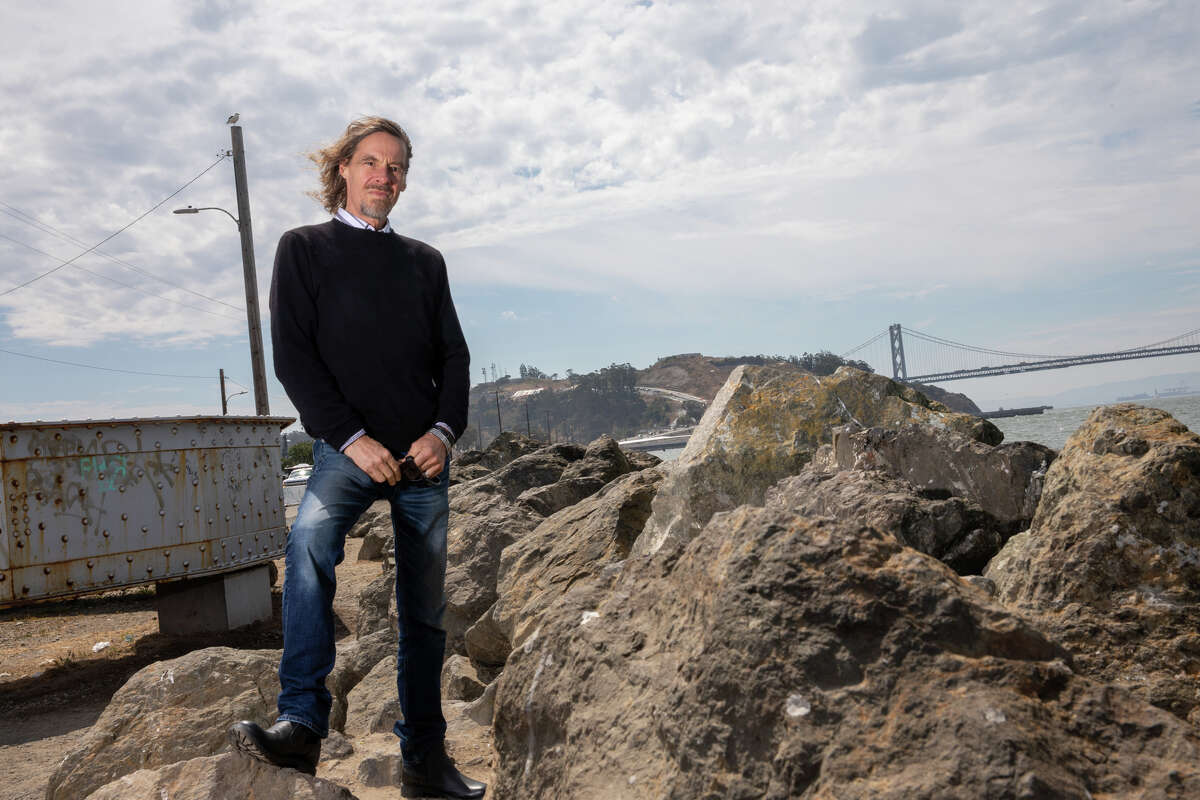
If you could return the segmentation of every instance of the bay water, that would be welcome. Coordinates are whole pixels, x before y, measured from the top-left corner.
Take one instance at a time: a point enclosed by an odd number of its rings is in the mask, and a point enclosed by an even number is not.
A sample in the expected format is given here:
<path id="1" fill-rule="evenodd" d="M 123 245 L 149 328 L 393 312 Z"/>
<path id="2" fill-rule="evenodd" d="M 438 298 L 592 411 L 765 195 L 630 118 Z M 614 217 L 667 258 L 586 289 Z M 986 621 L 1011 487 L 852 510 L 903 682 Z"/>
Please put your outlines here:
<path id="1" fill-rule="evenodd" d="M 1005 434 L 1004 442 L 1031 441 L 1059 450 L 1097 406 L 1090 405 L 1074 407 L 1050 409 L 1042 414 L 1002 418 L 990 420 Z M 1200 431 L 1200 394 L 1166 397 L 1153 397 L 1132 402 L 1140 405 L 1161 409 L 1169 413 L 1192 431 Z"/>

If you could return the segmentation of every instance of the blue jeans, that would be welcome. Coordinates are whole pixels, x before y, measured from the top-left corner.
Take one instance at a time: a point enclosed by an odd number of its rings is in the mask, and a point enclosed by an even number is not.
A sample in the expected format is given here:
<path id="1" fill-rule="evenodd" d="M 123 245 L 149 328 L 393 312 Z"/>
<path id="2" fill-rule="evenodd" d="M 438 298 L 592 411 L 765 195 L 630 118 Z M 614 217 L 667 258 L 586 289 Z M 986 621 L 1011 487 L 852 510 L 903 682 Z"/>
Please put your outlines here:
<path id="1" fill-rule="evenodd" d="M 443 741 L 446 725 L 441 709 L 440 678 L 446 637 L 442 622 L 445 605 L 444 590 L 449 473 L 444 472 L 431 482 L 387 484 L 376 483 L 349 458 L 319 439 L 313 445 L 314 468 L 287 542 L 282 610 L 284 648 L 279 670 L 278 719 L 301 723 L 323 737 L 327 736 L 331 697 L 324 680 L 334 665 L 335 653 L 332 604 L 336 587 L 335 567 L 343 560 L 345 535 L 371 503 L 382 498 L 390 501 L 395 543 L 397 610 L 399 619 L 397 685 L 402 717 L 394 726 L 406 760 L 418 759 Z"/>

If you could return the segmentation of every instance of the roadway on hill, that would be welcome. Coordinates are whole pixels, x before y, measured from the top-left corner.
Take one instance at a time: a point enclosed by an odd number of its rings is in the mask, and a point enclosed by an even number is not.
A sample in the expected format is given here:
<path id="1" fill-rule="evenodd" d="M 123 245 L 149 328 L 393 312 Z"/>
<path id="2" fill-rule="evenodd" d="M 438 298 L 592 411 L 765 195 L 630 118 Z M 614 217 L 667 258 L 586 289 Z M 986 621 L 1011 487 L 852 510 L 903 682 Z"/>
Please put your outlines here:
<path id="1" fill-rule="evenodd" d="M 658 387 L 640 386 L 635 386 L 636 391 L 640 393 L 658 395 L 672 398 L 679 401 L 696 402 L 708 405 L 708 400 L 698 396 L 677 391 Z"/>

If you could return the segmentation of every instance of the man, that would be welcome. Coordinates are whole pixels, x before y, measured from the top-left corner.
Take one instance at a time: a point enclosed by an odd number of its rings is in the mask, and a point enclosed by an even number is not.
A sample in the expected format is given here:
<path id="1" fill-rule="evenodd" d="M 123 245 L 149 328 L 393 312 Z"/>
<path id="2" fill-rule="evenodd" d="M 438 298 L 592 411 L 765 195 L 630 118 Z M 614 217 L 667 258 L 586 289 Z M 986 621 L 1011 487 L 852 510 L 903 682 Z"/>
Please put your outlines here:
<path id="1" fill-rule="evenodd" d="M 428 245 L 393 233 L 387 217 L 405 186 L 412 149 L 408 136 L 395 122 L 372 116 L 351 122 L 341 140 L 312 156 L 320 169 L 323 190 L 317 195 L 335 219 L 285 232 L 277 249 L 270 299 L 275 370 L 314 441 L 314 469 L 287 542 L 283 603 L 284 650 L 279 669 L 278 719 L 268 730 L 244 720 L 228 731 L 233 747 L 263 761 L 315 774 L 321 739 L 327 735 L 331 696 L 324 684 L 335 658 L 332 605 L 346 533 L 375 499 L 390 501 L 395 539 L 397 609 L 399 617 L 397 687 L 403 719 L 394 724 L 403 755 L 402 795 L 481 798 L 486 786 L 461 775 L 443 750 L 446 724 L 441 711 L 440 677 L 446 637 L 442 626 L 448 509 L 446 469 L 449 448 L 467 425 L 469 355 L 450 294 L 442 255 Z"/>

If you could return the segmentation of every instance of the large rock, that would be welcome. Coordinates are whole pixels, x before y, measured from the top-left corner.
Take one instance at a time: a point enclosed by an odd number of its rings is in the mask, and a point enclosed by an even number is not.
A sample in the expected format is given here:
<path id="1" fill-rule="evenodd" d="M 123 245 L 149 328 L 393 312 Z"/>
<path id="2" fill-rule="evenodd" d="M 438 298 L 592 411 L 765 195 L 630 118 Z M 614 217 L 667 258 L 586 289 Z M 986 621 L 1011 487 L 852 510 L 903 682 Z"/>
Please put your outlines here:
<path id="1" fill-rule="evenodd" d="M 464 644 L 466 652 L 472 662 L 489 667 L 501 668 L 512 648 L 511 633 L 502 628 L 496 617 L 497 606 L 495 602 L 464 634 Z"/>
<path id="2" fill-rule="evenodd" d="M 569 592 L 543 616 L 540 633 L 512 652 L 495 697 L 496 796 L 530 798 L 824 798 L 888 800 L 919 798 L 1200 797 L 1200 735 L 1178 719 L 1122 691 L 1073 675 L 1068 654 L 1025 621 L 995 605 L 944 566 L 877 531 L 822 519 L 806 519 L 784 509 L 743 507 L 715 517 L 686 547 L 676 542 L 652 559 L 630 559 L 623 570 Z"/>
<path id="3" fill-rule="evenodd" d="M 549 516 L 559 510 L 575 504 L 598 491 L 609 482 L 633 469 L 625 454 L 610 436 L 604 434 L 589 444 L 582 458 L 568 465 L 555 483 L 526 490 L 518 497 L 518 501 L 543 516 Z"/>
<path id="4" fill-rule="evenodd" d="M 481 696 L 485 688 L 476 669 L 468 658 L 457 654 L 449 657 L 444 663 L 441 675 L 442 690 L 445 697 L 452 700 L 471 702 Z"/>
<path id="5" fill-rule="evenodd" d="M 220 755 L 193 758 L 154 769 L 139 770 L 106 785 L 87 796 L 87 800 L 221 800 L 261 798 L 287 798 L 291 800 L 355 800 L 355 796 L 347 789 L 332 782 L 300 773 L 292 769 L 279 769 L 239 754 L 225 753 Z"/>
<path id="6" fill-rule="evenodd" d="M 279 650 L 247 651 L 220 647 L 198 650 L 178 658 L 151 664 L 137 672 L 116 692 L 100 717 L 63 759 L 49 779 L 46 800 L 78 800 L 122 775 L 222 752 L 227 746 L 227 727 L 242 719 L 266 721 L 275 717 L 275 700 L 280 688 L 277 677 Z"/>
<path id="7" fill-rule="evenodd" d="M 833 452 L 839 468 L 846 469 L 878 469 L 907 481 L 924 490 L 940 490 L 973 501 L 1012 532 L 1027 528 L 1036 510 L 1046 472 L 1056 455 L 1052 449 L 1032 442 L 1007 443 L 993 446 L 971 439 L 953 431 L 928 425 L 906 424 L 894 429 L 876 428 L 854 432 L 838 431 L 834 433 Z"/>
<path id="8" fill-rule="evenodd" d="M 392 568 L 383 570 L 379 575 L 360 590 L 358 597 L 358 613 L 356 619 L 356 636 L 360 638 L 381 631 L 396 630 L 398 618 L 396 609 L 395 586 L 395 571 L 393 563 Z"/>
<path id="9" fill-rule="evenodd" d="M 347 534 L 347 538 L 362 538 L 372 531 L 379 531 L 386 535 L 391 533 L 391 518 L 390 503 L 385 500 L 379 500 L 371 504 Z"/>
<path id="10" fill-rule="evenodd" d="M 1200 694 L 1196 677 L 1200 672 L 1200 592 L 1200 439 L 1164 411 L 1129 404 L 1097 408 L 1069 440 L 1047 474 L 1042 499 L 1028 533 L 1013 537 L 989 565 L 985 575 L 993 581 L 1002 602 L 1039 614 L 1039 622 L 1075 652 L 1080 669 L 1091 675 L 1125 685 L 1138 694 L 1200 725 Z"/>
<path id="11" fill-rule="evenodd" d="M 585 584 L 611 564 L 625 559 L 649 516 L 653 499 L 663 479 L 661 471 L 651 469 L 628 474 L 610 483 L 599 493 L 546 519 L 532 532 L 506 549 L 501 558 L 497 603 L 490 613 L 496 628 L 508 641 L 510 648 L 521 645 L 536 628 L 543 613 L 571 587 Z"/>
<path id="12" fill-rule="evenodd" d="M 489 470 L 495 470 L 521 456 L 529 454 L 545 446 L 545 443 L 520 434 L 514 431 L 505 431 L 491 441 L 487 447 L 482 450 L 470 450 L 456 456 L 452 463 L 465 467 L 479 464 Z"/>
<path id="13" fill-rule="evenodd" d="M 557 482 L 571 464 L 585 457 L 586 449 L 576 444 L 562 443 L 543 447 L 537 451 L 519 457 L 484 477 L 450 488 L 450 516 L 447 545 L 446 608 L 444 623 L 447 633 L 447 653 L 464 653 L 464 633 L 496 599 L 496 572 L 502 550 L 535 527 L 544 518 L 529 506 L 517 501 L 525 491 Z"/>
<path id="14" fill-rule="evenodd" d="M 357 556 L 357 560 L 381 560 L 394 553 L 394 532 L 389 518 L 386 527 L 380 525 L 367 530 L 365 534 Z"/>
<path id="15" fill-rule="evenodd" d="M 332 696 L 332 702 L 329 725 L 332 730 L 344 731 L 349 694 L 374 667 L 389 656 L 395 657 L 397 650 L 397 628 L 389 627 L 374 632 L 338 646 L 335 664 L 325 683 Z"/>
<path id="16" fill-rule="evenodd" d="M 887 378 L 848 367 L 839 368 L 832 376 L 818 377 L 795 367 L 743 365 L 735 368 L 707 410 L 654 501 L 653 513 L 633 552 L 640 554 L 657 552 L 668 540 L 688 541 L 716 513 L 744 503 L 761 504 L 765 490 L 781 478 L 796 473 L 811 460 L 818 447 L 831 442 L 833 429 L 851 423 L 861 428 L 890 427 L 916 422 L 943 428 L 989 444 L 998 444 L 1003 436 L 990 422 L 954 412 Z"/>
<path id="17" fill-rule="evenodd" d="M 400 716 L 400 708 L 397 690 L 396 654 L 392 654 L 379 662 L 350 690 L 347 699 L 347 708 L 344 729 L 345 734 L 352 737 L 361 737 L 369 734 L 391 731 L 395 722 Z"/>
<path id="18" fill-rule="evenodd" d="M 877 470 L 843 470 L 832 474 L 819 472 L 809 465 L 799 475 L 784 479 L 767 491 L 767 503 L 786 507 L 806 516 L 830 516 L 848 523 L 863 524 L 893 535 L 903 544 L 940 560 L 961 575 L 979 574 L 1004 543 L 1007 528 L 973 502 L 957 497 L 945 496 L 943 492 L 918 489 L 906 481 L 890 477 Z"/>

